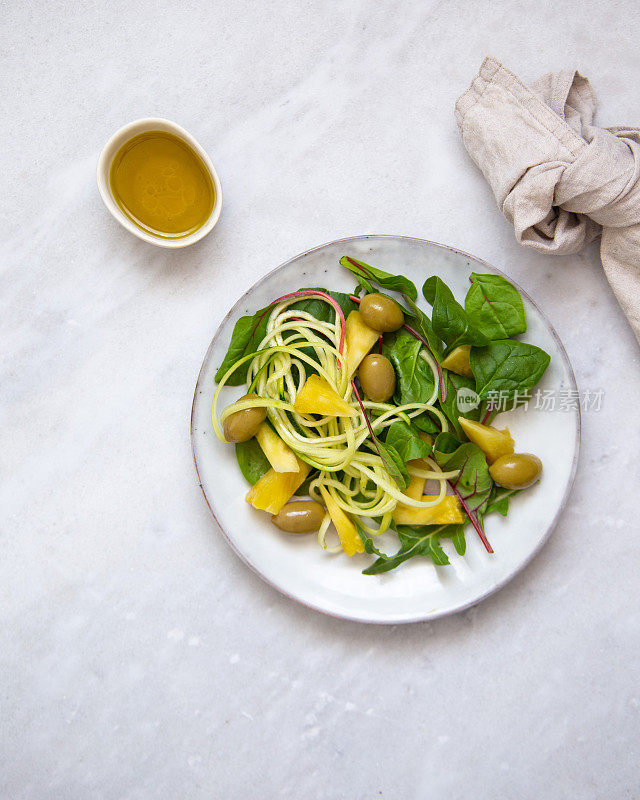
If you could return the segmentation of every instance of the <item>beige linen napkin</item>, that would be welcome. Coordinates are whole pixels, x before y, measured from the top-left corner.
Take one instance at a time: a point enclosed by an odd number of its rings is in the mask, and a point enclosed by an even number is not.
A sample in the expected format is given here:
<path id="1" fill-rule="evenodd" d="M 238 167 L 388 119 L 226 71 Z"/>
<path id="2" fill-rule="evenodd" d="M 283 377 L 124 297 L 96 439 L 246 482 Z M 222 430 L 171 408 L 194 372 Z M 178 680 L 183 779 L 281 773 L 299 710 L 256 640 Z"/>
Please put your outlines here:
<path id="1" fill-rule="evenodd" d="M 487 57 L 470 87 L 457 101 L 455 113 L 465 147 L 490 184 L 500 208 L 514 226 L 516 237 L 520 243 L 548 253 L 563 254 L 575 252 L 601 235 L 601 260 L 609 282 L 640 343 L 640 129 L 628 127 L 600 128 L 592 125 L 596 102 L 588 80 L 576 72 L 566 71 L 544 75 L 529 88 L 494 58 Z"/>

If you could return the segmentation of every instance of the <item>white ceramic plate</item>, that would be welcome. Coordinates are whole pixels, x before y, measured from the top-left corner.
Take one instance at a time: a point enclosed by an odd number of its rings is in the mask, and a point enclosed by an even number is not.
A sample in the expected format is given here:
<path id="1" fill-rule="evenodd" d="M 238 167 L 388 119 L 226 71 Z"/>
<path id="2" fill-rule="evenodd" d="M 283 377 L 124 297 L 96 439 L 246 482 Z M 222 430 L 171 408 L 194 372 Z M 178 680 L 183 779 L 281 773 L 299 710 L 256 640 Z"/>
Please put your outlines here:
<path id="1" fill-rule="evenodd" d="M 338 617 L 372 623 L 400 623 L 431 619 L 468 608 L 498 590 L 531 560 L 548 538 L 562 510 L 573 481 L 578 456 L 580 433 L 580 409 L 562 410 L 557 399 L 554 410 L 519 409 L 500 414 L 499 426 L 508 425 L 520 452 L 535 452 L 544 462 L 543 478 L 536 486 L 513 500 L 507 519 L 493 513 L 486 520 L 486 531 L 496 553 L 489 556 L 469 525 L 467 532 L 467 553 L 459 557 L 447 539 L 442 541 L 452 565 L 437 568 L 424 558 L 413 559 L 396 570 L 375 577 L 360 574 L 373 558 L 365 554 L 349 558 L 342 554 L 331 555 L 319 549 L 315 535 L 295 537 L 280 532 L 269 522 L 269 516 L 250 507 L 243 499 L 249 487 L 237 467 L 233 447 L 219 442 L 213 432 L 210 419 L 215 373 L 227 349 L 235 322 L 281 295 L 307 285 L 345 291 L 353 290 L 354 277 L 337 262 L 344 253 L 393 273 L 404 273 L 420 288 L 428 275 L 441 275 L 459 300 L 465 298 L 470 272 L 500 272 L 485 262 L 451 248 L 419 239 L 376 235 L 343 239 L 319 247 L 297 256 L 265 276 L 237 302 L 221 325 L 208 349 L 197 383 L 192 412 L 192 448 L 202 490 L 219 527 L 239 556 L 266 581 L 288 596 L 312 608 Z M 576 390 L 575 378 L 565 351 L 555 331 L 532 300 L 520 289 L 526 308 L 528 331 L 522 338 L 543 348 L 551 355 L 551 363 L 539 387 L 561 395 Z M 222 407 L 246 391 L 242 386 L 223 390 Z M 383 548 L 391 553 L 394 545 L 391 538 Z"/>

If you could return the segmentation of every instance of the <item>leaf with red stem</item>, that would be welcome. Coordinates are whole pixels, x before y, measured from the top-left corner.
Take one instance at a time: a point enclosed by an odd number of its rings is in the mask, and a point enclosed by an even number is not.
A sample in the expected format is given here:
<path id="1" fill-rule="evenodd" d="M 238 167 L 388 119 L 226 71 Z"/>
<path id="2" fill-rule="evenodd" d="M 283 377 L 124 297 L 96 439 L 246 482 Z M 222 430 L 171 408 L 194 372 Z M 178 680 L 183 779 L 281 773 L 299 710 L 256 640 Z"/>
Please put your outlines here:
<path id="1" fill-rule="evenodd" d="M 438 374 L 440 398 L 442 402 L 446 402 L 447 391 L 441 367 L 437 359 L 431 350 L 425 338 L 419 334 L 416 330 L 404 323 L 403 328 L 422 343 L 424 347 L 428 350 L 433 357 L 436 364 L 436 369 Z"/>
<path id="2" fill-rule="evenodd" d="M 449 484 L 459 500 L 466 514 L 479 536 L 488 553 L 492 554 L 494 551 L 485 534 L 478 520 L 475 512 L 470 509 L 465 499 L 453 484 L 448 480 Z"/>
<path id="3" fill-rule="evenodd" d="M 492 553 L 493 551 L 482 528 L 478 515 L 484 513 L 490 497 L 493 485 L 485 455 L 476 444 L 468 442 L 461 445 L 452 434 L 444 433 L 438 436 L 434 444 L 434 456 L 439 466 L 444 470 L 459 470 L 457 477 L 447 481 L 458 498 L 465 512 L 488 552 Z"/>
<path id="4" fill-rule="evenodd" d="M 416 300 L 418 296 L 417 290 L 413 282 L 404 276 L 400 275 L 395 275 L 371 266 L 360 260 L 347 256 L 343 256 L 340 260 L 340 264 L 348 269 L 360 279 L 360 284 L 369 292 L 373 291 L 373 284 L 377 284 L 381 288 L 406 294 Z"/>
<path id="5" fill-rule="evenodd" d="M 351 383 L 352 388 L 362 412 L 372 442 L 390 476 L 394 479 L 401 491 L 405 489 L 408 483 L 408 473 L 406 473 L 406 468 L 395 448 L 388 446 L 382 444 L 376 436 L 354 380 Z"/>
<path id="6" fill-rule="evenodd" d="M 481 425 L 486 425 L 491 416 L 491 415 L 493 411 L 493 405 L 490 401 L 487 408 L 487 410 L 481 421 Z"/>

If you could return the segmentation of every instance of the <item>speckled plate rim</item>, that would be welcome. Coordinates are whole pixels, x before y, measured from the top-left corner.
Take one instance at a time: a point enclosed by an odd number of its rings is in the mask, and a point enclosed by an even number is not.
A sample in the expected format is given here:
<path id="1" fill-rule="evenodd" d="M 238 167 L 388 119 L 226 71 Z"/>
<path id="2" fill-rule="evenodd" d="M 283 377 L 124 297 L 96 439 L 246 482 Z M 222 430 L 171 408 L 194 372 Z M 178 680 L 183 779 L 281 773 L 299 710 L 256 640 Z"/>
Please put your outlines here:
<path id="1" fill-rule="evenodd" d="M 555 514 L 537 545 L 522 561 L 503 578 L 488 588 L 485 592 L 469 601 L 448 608 L 426 611 L 413 617 L 383 620 L 367 618 L 356 614 L 338 613 L 290 593 L 267 578 L 255 564 L 240 551 L 218 520 L 201 480 L 195 449 L 195 412 L 198 396 L 205 374 L 210 353 L 227 322 L 253 291 L 277 273 L 299 259 L 333 245 L 342 245 L 374 239 L 384 239 L 409 242 L 440 248 L 457 254 L 474 262 L 507 279 L 536 310 L 547 327 L 563 358 L 573 390 L 577 393 L 577 384 L 573 368 L 561 339 L 545 313 L 523 288 L 512 278 L 485 260 L 449 245 L 418 237 L 389 234 L 363 234 L 332 240 L 295 255 L 261 277 L 239 298 L 220 323 L 204 356 L 196 384 L 191 410 L 190 433 L 192 454 L 199 485 L 206 503 L 219 529 L 232 549 L 248 567 L 264 581 L 283 595 L 306 607 L 334 618 L 375 625 L 396 625 L 429 621 L 459 613 L 475 606 L 497 592 L 524 570 L 535 558 L 550 538 L 565 508 L 574 483 L 579 458 L 582 426 L 580 404 L 576 410 L 577 414 L 573 461 L 563 496 Z"/>

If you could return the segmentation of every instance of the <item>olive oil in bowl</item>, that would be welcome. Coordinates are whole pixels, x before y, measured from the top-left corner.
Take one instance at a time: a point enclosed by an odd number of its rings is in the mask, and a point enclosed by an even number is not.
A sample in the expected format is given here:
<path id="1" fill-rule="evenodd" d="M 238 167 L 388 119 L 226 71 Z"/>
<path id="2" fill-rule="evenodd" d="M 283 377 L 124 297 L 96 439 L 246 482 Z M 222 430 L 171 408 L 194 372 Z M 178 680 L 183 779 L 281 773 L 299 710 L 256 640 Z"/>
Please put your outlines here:
<path id="1" fill-rule="evenodd" d="M 135 136 L 124 143 L 113 158 L 109 173 L 109 186 L 114 200 L 123 213 L 137 226 L 151 235 L 164 239 L 177 239 L 189 236 L 201 228 L 210 218 L 216 202 L 216 191 L 209 171 L 200 157 L 182 138 L 167 131 L 149 130 Z"/>

